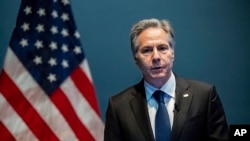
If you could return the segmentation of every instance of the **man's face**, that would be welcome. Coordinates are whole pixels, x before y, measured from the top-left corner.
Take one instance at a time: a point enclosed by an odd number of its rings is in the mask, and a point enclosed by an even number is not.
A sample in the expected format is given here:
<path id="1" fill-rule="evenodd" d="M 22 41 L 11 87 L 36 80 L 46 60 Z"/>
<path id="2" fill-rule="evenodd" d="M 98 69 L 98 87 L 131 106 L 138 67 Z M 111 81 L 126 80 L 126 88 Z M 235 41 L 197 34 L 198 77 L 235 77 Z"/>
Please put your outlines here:
<path id="1" fill-rule="evenodd" d="M 174 50 L 170 45 L 169 40 L 170 42 L 170 37 L 167 35 L 165 31 L 159 28 L 149 28 L 141 32 L 141 33 L 138 37 L 138 49 L 135 55 L 135 59 L 136 63 L 142 72 L 145 80 L 149 82 L 154 82 L 159 80 L 161 81 L 165 81 L 165 82 L 169 79 L 171 72 L 173 64 L 174 58 Z"/>

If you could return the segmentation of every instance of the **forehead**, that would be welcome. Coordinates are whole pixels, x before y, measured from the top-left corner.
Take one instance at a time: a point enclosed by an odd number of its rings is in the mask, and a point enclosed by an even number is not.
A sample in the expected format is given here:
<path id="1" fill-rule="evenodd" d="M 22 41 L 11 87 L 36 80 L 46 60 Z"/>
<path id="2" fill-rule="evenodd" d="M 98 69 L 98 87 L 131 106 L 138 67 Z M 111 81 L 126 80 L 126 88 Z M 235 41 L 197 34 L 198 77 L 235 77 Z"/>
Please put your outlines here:
<path id="1" fill-rule="evenodd" d="M 168 41 L 168 36 L 167 34 L 163 29 L 159 28 L 148 28 L 146 29 L 139 34 L 138 39 L 139 43 L 146 42 L 146 41 L 159 40 Z"/>

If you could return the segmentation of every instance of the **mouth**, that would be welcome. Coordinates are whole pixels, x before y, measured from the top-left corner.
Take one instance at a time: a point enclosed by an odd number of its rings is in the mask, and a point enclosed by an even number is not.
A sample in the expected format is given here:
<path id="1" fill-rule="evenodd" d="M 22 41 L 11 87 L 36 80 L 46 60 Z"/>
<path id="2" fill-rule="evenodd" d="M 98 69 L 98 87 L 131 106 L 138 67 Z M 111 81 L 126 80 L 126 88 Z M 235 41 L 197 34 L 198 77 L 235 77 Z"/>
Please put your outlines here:
<path id="1" fill-rule="evenodd" d="M 164 67 L 163 67 L 157 66 L 159 67 L 153 67 L 152 66 L 151 71 L 155 73 L 159 73 L 159 72 L 163 71 Z"/>
<path id="2" fill-rule="evenodd" d="M 160 69 L 164 67 L 158 66 L 157 67 L 153 67 L 150 69 L 155 70 Z"/>

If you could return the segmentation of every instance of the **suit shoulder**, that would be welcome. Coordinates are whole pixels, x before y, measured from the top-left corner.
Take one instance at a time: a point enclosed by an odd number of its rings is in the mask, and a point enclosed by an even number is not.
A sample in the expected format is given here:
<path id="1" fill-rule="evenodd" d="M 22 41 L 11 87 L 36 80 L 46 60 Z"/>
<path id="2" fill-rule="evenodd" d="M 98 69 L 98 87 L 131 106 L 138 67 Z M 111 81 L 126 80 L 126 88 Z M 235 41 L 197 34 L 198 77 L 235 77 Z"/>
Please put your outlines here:
<path id="1" fill-rule="evenodd" d="M 215 86 L 214 85 L 209 83 L 196 80 L 185 80 L 190 84 L 188 90 L 197 94 L 201 94 L 203 95 L 208 94 L 208 95 L 212 94 L 213 95 L 217 93 L 216 90 Z"/>
<path id="2" fill-rule="evenodd" d="M 177 84 L 177 85 L 185 89 L 193 90 L 197 91 L 198 90 L 202 90 L 209 91 L 214 88 L 216 87 L 212 84 L 205 82 L 196 80 L 183 78 L 179 77 L 176 78 Z"/>
<path id="3" fill-rule="evenodd" d="M 191 85 L 195 85 L 201 87 L 210 87 L 208 88 L 215 86 L 209 83 L 195 80 L 187 80 Z"/>

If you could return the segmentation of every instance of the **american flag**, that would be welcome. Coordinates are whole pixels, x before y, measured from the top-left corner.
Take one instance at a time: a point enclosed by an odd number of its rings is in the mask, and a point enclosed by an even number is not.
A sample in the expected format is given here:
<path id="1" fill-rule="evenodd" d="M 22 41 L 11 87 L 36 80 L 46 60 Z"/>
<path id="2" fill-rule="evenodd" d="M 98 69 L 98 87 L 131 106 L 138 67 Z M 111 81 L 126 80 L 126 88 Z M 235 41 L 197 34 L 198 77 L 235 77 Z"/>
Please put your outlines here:
<path id="1" fill-rule="evenodd" d="M 103 140 L 103 135 L 104 125 L 101 119 L 92 79 L 86 58 L 80 42 L 80 35 L 76 28 L 71 9 L 69 0 L 22 0 L 16 24 L 6 54 L 2 71 L 0 77 L 0 140 L 9 141 L 15 140 L 22 141 L 78 141 L 92 141 L 94 140 L 99 141 Z"/>

